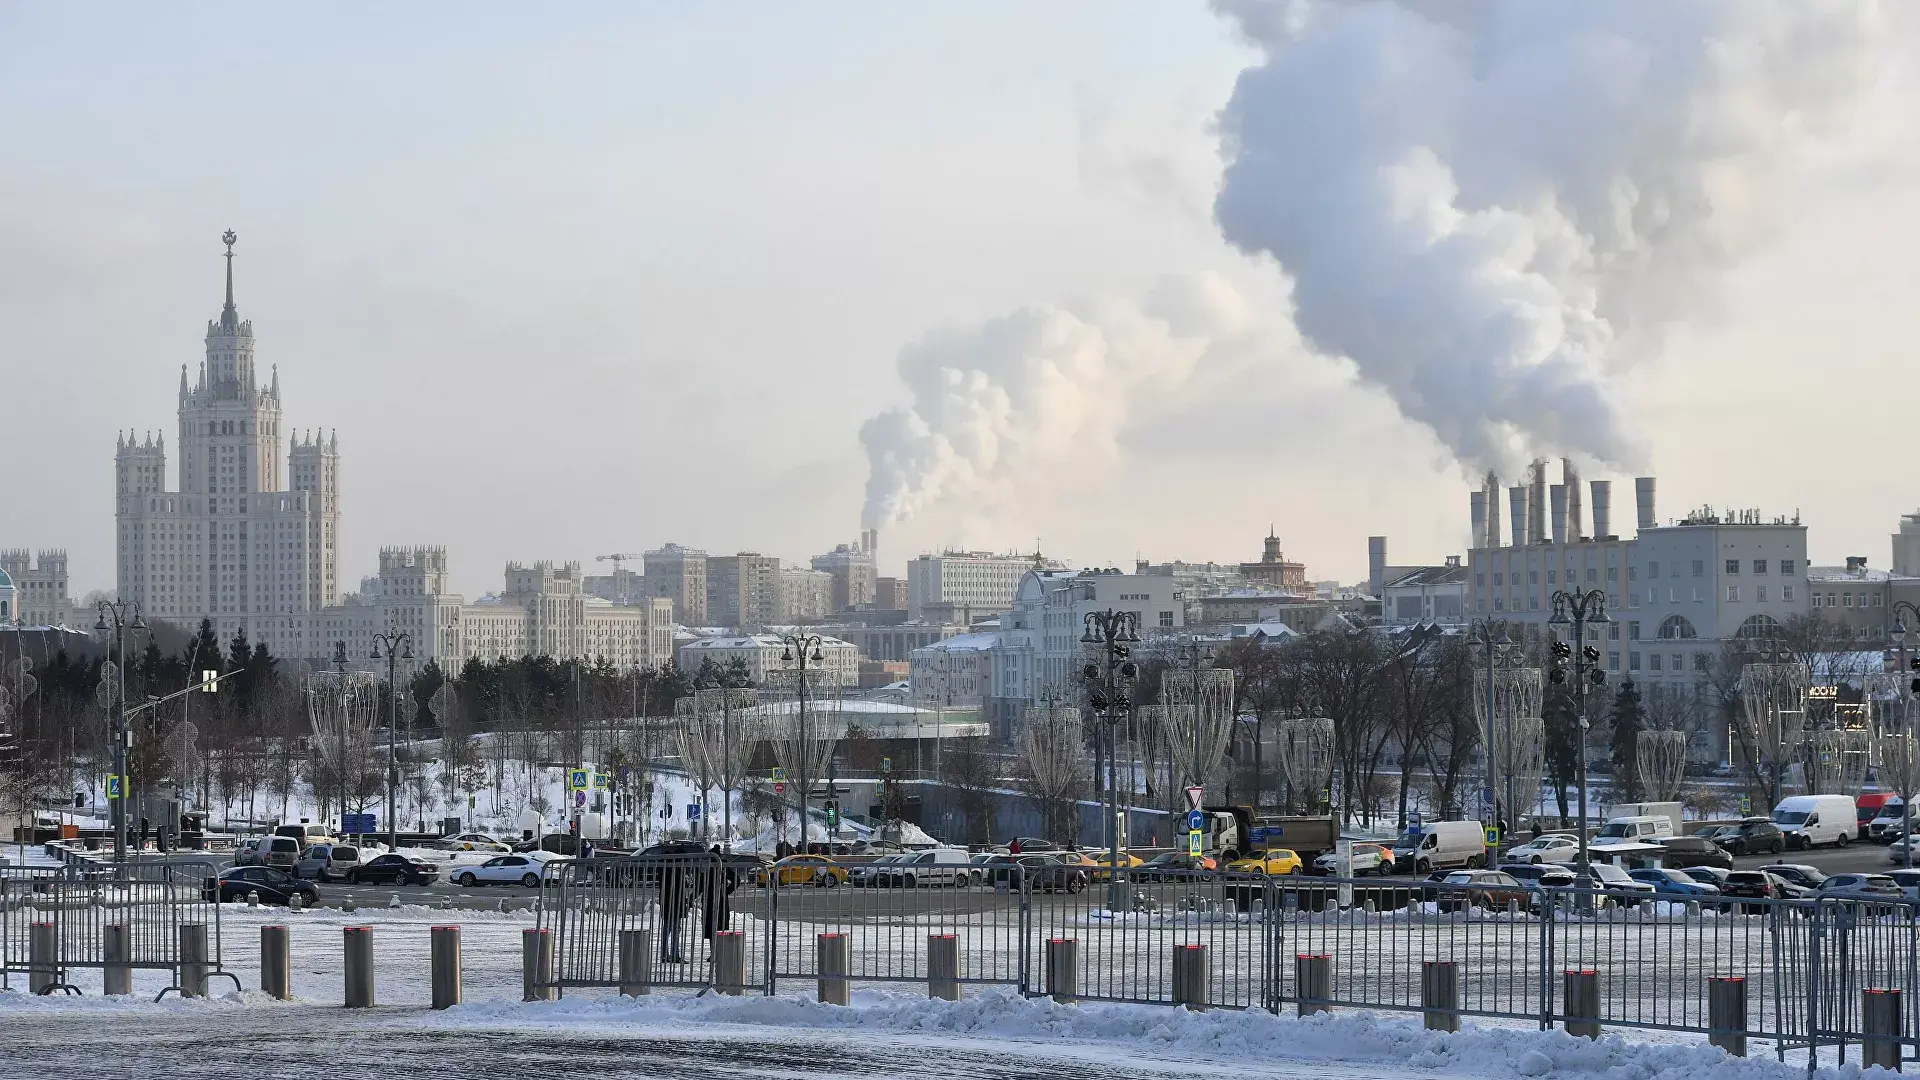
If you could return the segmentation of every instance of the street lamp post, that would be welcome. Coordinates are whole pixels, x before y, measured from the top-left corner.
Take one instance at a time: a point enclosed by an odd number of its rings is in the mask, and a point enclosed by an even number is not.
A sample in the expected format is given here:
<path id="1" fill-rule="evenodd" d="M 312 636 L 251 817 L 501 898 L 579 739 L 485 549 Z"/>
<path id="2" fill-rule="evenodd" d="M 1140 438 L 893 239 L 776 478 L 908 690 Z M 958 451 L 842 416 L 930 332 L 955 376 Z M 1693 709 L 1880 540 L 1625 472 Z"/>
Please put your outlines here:
<path id="1" fill-rule="evenodd" d="M 1567 676 L 1560 666 L 1570 657 L 1572 661 L 1577 721 L 1578 797 L 1578 881 L 1583 909 L 1591 906 L 1592 878 L 1588 834 L 1587 764 L 1586 742 L 1588 726 L 1586 696 L 1588 681 L 1598 685 L 1604 682 L 1606 673 L 1598 666 L 1599 650 L 1586 644 L 1585 628 L 1589 625 L 1606 624 L 1612 621 L 1606 613 L 1606 595 L 1601 589 L 1582 592 L 1555 591 L 1551 598 L 1553 614 L 1548 623 L 1555 626 L 1572 625 L 1575 644 L 1571 649 L 1557 642 L 1555 648 L 1555 669 L 1550 677 L 1554 683 L 1563 682 Z"/>
<path id="2" fill-rule="evenodd" d="M 410 635 L 403 631 L 391 631 L 375 635 L 370 659 L 387 661 L 389 672 L 388 685 L 389 705 L 387 751 L 386 811 L 388 824 L 388 851 L 397 850 L 396 790 L 398 781 L 395 744 L 398 699 L 397 666 L 400 660 L 414 660 Z"/>
<path id="3" fill-rule="evenodd" d="M 798 736 L 796 741 L 795 784 L 799 815 L 800 843 L 797 850 L 806 851 L 808 836 L 807 812 L 810 788 L 815 779 L 811 774 L 810 746 L 807 736 L 807 671 L 810 664 L 824 664 L 823 639 L 815 634 L 793 633 L 782 638 L 784 647 L 781 659 L 785 662 L 798 662 L 797 684 Z"/>
<path id="4" fill-rule="evenodd" d="M 139 634 L 148 630 L 138 603 L 126 600 L 103 600 L 98 603 L 99 618 L 93 629 L 100 632 L 113 631 L 118 660 L 113 743 L 113 781 L 119 786 L 119 797 L 113 801 L 116 862 L 125 862 L 126 854 L 129 785 L 127 781 L 127 754 L 130 737 L 125 696 L 126 671 L 129 661 L 126 645 L 128 632 Z"/>
<path id="5" fill-rule="evenodd" d="M 1115 741 L 1117 724 L 1131 713 L 1131 695 L 1138 677 L 1138 667 L 1131 659 L 1131 648 L 1140 641 L 1135 612 L 1110 610 L 1086 612 L 1081 640 L 1093 655 L 1082 671 L 1090 705 L 1105 731 L 1107 746 L 1107 826 L 1109 833 L 1109 877 L 1108 908 L 1112 912 L 1131 908 L 1126 868 L 1121 865 Z"/>
<path id="6" fill-rule="evenodd" d="M 1904 751 L 1902 764 L 1901 793 L 1903 808 L 1902 844 L 1905 850 L 1904 864 L 1907 869 L 1913 868 L 1912 815 L 1912 802 L 1914 795 L 1913 763 L 1916 733 L 1914 721 L 1914 697 L 1916 688 L 1920 686 L 1920 674 L 1916 674 L 1907 641 L 1906 615 L 1910 614 L 1920 623 L 1920 608 L 1909 601 L 1899 600 L 1892 605 L 1894 624 L 1893 637 L 1897 647 L 1901 686 Z"/>

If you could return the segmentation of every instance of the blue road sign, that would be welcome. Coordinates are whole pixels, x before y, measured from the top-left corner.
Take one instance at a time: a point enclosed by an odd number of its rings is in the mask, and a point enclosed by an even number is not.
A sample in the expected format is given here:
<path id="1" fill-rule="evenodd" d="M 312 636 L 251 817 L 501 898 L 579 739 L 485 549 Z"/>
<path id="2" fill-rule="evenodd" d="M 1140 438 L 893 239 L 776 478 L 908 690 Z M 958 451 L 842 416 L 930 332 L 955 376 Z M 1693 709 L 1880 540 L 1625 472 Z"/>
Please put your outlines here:
<path id="1" fill-rule="evenodd" d="M 1204 815 L 1202 811 L 1196 809 L 1188 811 L 1187 818 L 1187 828 L 1191 831 L 1204 830 Z"/>
<path id="2" fill-rule="evenodd" d="M 376 822 L 377 816 L 371 813 L 361 813 L 357 814 L 343 814 L 341 818 L 341 826 L 342 832 L 351 835 L 359 835 L 370 834 L 378 831 Z"/>
<path id="3" fill-rule="evenodd" d="M 689 821 L 695 821 L 700 818 L 701 808 L 699 804 L 688 804 L 686 808 L 686 819 Z"/>

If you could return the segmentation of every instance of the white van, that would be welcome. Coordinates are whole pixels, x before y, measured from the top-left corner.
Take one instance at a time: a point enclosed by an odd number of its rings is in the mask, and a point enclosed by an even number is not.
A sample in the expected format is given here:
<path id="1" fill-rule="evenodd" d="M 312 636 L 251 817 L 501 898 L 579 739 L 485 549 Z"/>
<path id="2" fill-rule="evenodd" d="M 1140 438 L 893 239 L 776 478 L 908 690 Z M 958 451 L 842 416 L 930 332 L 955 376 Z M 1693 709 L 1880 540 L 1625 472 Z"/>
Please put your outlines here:
<path id="1" fill-rule="evenodd" d="M 1631 815 L 1611 818 L 1596 832 L 1590 842 L 1592 846 L 1652 843 L 1658 842 L 1675 835 L 1671 818 L 1664 815 Z"/>
<path id="2" fill-rule="evenodd" d="M 1901 838 L 1908 824 L 1905 815 L 1905 802 L 1897 795 L 1884 802 L 1876 814 L 1870 821 L 1867 828 L 1868 839 L 1875 842 L 1889 844 Z"/>
<path id="3" fill-rule="evenodd" d="M 905 856 L 892 866 L 889 873 L 890 883 L 906 887 L 935 886 L 964 886 L 970 884 L 972 867 L 969 852 L 960 848 L 936 848 Z"/>
<path id="4" fill-rule="evenodd" d="M 1855 799 L 1844 795 L 1806 795 L 1785 798 L 1774 808 L 1772 819 L 1785 836 L 1789 847 L 1805 848 L 1829 844 L 1844 847 L 1852 840 L 1857 829 Z"/>
<path id="5" fill-rule="evenodd" d="M 1409 868 L 1422 876 L 1434 870 L 1455 867 L 1479 868 L 1486 864 L 1485 830 L 1478 821 L 1442 821 L 1423 825 L 1417 834 L 1411 832 L 1396 842 L 1394 850 L 1396 868 Z"/>

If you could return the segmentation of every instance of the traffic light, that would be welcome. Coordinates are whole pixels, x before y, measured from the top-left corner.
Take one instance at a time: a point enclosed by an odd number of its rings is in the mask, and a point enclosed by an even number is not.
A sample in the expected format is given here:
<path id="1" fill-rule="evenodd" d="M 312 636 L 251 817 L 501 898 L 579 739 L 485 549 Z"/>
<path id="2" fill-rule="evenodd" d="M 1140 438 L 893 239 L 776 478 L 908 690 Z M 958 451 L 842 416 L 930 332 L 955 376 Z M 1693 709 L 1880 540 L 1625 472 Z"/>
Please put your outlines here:
<path id="1" fill-rule="evenodd" d="M 1920 656 L 1915 656 L 1909 660 L 1910 669 L 1917 673 L 1912 679 L 1910 683 L 1910 691 L 1916 694 L 1920 694 Z"/>
<path id="2" fill-rule="evenodd" d="M 829 829 L 837 830 L 839 823 L 839 810 L 837 801 L 829 800 L 825 806 L 825 812 Z"/>
<path id="3" fill-rule="evenodd" d="M 1556 684 L 1563 684 L 1567 679 L 1567 667 L 1571 654 L 1571 646 L 1566 642 L 1556 639 L 1551 642 L 1550 649 L 1551 660 L 1550 681 Z"/>

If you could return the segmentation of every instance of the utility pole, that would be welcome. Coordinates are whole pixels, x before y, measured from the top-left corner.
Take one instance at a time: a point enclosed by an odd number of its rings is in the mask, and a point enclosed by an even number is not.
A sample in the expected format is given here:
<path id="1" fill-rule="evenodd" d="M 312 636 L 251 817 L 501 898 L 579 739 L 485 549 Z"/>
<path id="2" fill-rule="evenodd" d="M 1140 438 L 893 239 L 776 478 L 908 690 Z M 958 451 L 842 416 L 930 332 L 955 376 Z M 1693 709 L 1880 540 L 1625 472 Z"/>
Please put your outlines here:
<path id="1" fill-rule="evenodd" d="M 98 632 L 113 631 L 116 647 L 116 665 L 115 720 L 112 751 L 113 773 L 109 778 L 109 794 L 114 818 L 116 862 L 124 863 L 126 859 L 129 787 L 127 774 L 128 752 L 131 735 L 126 704 L 126 669 L 129 662 L 126 645 L 129 632 L 137 635 L 148 630 L 138 603 L 126 600 L 103 600 L 98 603 L 99 618 L 94 628 Z"/>
<path id="2" fill-rule="evenodd" d="M 1114 746 L 1118 722 L 1131 715 L 1133 691 L 1138 678 L 1138 667 L 1131 659 L 1131 648 L 1140 641 L 1134 612 L 1110 610 L 1087 612 L 1084 617 L 1085 630 L 1080 640 L 1092 655 L 1082 672 L 1090 706 L 1105 732 L 1107 752 L 1107 819 L 1109 858 L 1109 911 L 1130 910 L 1131 900 L 1127 869 L 1121 865 L 1119 856 L 1118 801 Z"/>

